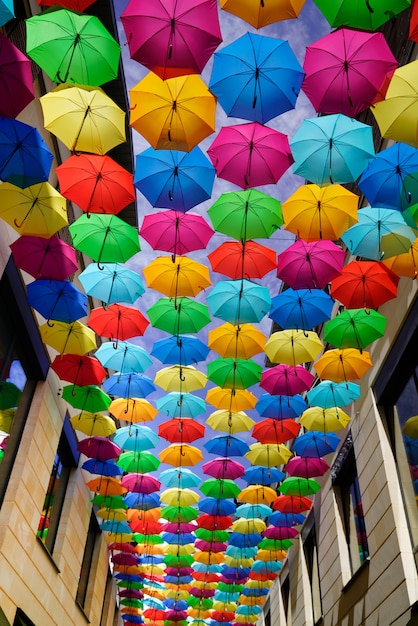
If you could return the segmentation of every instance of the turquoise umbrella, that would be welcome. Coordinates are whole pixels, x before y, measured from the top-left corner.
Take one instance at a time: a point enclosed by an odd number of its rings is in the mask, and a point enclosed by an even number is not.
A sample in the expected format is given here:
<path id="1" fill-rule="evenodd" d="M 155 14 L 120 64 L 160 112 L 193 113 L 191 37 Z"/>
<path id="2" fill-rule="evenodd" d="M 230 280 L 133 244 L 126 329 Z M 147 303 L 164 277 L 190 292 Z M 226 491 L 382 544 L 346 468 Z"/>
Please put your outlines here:
<path id="1" fill-rule="evenodd" d="M 102 344 L 94 354 L 103 366 L 122 373 L 137 372 L 144 372 L 147 368 L 151 366 L 153 362 L 145 349 L 132 343 L 123 341 L 116 342 L 107 342 Z"/>
<path id="2" fill-rule="evenodd" d="M 14 11 L 14 5 L 13 0 L 1 0 L 0 5 L 0 26 L 2 26 L 12 19 L 15 16 Z"/>
<path id="3" fill-rule="evenodd" d="M 105 263 L 101 265 L 91 263 L 87 267 L 78 277 L 87 295 L 94 297 L 106 304 L 119 303 L 128 303 L 133 304 L 145 291 L 139 274 L 118 263 Z"/>
<path id="4" fill-rule="evenodd" d="M 171 392 L 156 400 L 156 406 L 159 412 L 172 418 L 183 417 L 190 417 L 194 418 L 206 411 L 206 403 L 202 398 L 190 393 Z"/>
<path id="5" fill-rule="evenodd" d="M 356 383 L 349 381 L 347 382 L 337 383 L 327 380 L 323 380 L 306 393 L 308 401 L 311 406 L 319 406 L 323 408 L 330 408 L 335 406 L 340 407 L 346 406 L 360 397 L 360 386 Z"/>
<path id="6" fill-rule="evenodd" d="M 117 431 L 113 437 L 113 442 L 125 451 L 129 450 L 139 452 L 156 447 L 160 441 L 159 436 L 150 428 L 144 425 L 132 424 L 131 425 L 117 429 Z"/>
<path id="7" fill-rule="evenodd" d="M 260 322 L 263 317 L 269 312 L 271 305 L 271 300 L 268 288 L 245 279 L 220 281 L 215 286 L 207 297 L 208 304 L 214 316 L 236 325 L 238 324 Z"/>
<path id="8" fill-rule="evenodd" d="M 182 467 L 180 468 L 171 468 L 162 472 L 158 478 L 163 485 L 168 488 L 180 488 L 178 489 L 198 487 L 202 479 L 196 474 L 187 468 Z"/>

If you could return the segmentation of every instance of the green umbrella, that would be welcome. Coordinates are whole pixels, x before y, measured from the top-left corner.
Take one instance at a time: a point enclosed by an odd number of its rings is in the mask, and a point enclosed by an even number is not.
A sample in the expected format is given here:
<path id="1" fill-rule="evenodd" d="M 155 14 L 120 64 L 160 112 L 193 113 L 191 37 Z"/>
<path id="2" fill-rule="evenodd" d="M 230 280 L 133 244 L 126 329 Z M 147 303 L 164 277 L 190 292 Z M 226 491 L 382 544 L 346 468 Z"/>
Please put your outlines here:
<path id="1" fill-rule="evenodd" d="M 244 585 L 239 584 L 227 583 L 220 581 L 217 586 L 218 591 L 233 592 L 239 592 L 243 590 L 244 589 Z"/>
<path id="2" fill-rule="evenodd" d="M 186 600 L 189 606 L 193 608 L 199 608 L 204 611 L 207 610 L 211 609 L 213 605 L 213 600 L 210 598 L 203 598 L 190 595 L 187 600 Z"/>
<path id="3" fill-rule="evenodd" d="M 321 486 L 317 481 L 312 478 L 307 478 L 291 476 L 284 479 L 278 488 L 281 493 L 286 495 L 303 496 L 313 495 L 318 492 Z"/>
<path id="4" fill-rule="evenodd" d="M 73 83 L 92 86 L 99 86 L 118 77 L 120 46 L 103 25 L 97 17 L 73 12 L 66 9 L 60 9 L 51 11 L 45 11 L 26 20 L 26 34 L 27 40 L 26 49 L 27 55 L 42 68 L 52 81 L 59 83 Z"/>
<path id="5" fill-rule="evenodd" d="M 129 259 L 140 250 L 138 230 L 124 221 L 116 215 L 100 214 L 83 214 L 74 222 L 68 227 L 72 238 L 74 247 L 87 255 L 97 263 L 123 263 Z"/>
<path id="6" fill-rule="evenodd" d="M 74 385 L 67 385 L 63 387 L 62 394 L 62 398 L 68 402 L 72 407 L 81 409 L 81 411 L 86 411 L 92 413 L 99 413 L 100 411 L 107 410 L 111 402 L 111 398 L 99 387 L 95 385 L 86 385 L 82 386 Z"/>
<path id="7" fill-rule="evenodd" d="M 232 237 L 240 241 L 244 241 L 257 238 L 269 238 L 283 223 L 280 201 L 255 189 L 243 190 L 245 191 L 228 192 L 221 195 L 208 210 L 208 214 L 216 231 Z"/>
<path id="8" fill-rule="evenodd" d="M 410 0 L 313 0 L 323 14 L 326 19 L 333 28 L 337 28 L 340 26 L 347 26 L 356 29 L 374 31 L 401 12 L 410 7 Z"/>
<path id="9" fill-rule="evenodd" d="M 226 530 L 209 530 L 201 528 L 197 528 L 195 532 L 196 538 L 209 542 L 223 542 L 228 541 L 229 537 L 229 532 Z"/>
<path id="10" fill-rule="evenodd" d="M 148 451 L 135 452 L 135 451 L 122 452 L 117 461 L 117 465 L 126 472 L 131 473 L 138 473 L 143 474 L 157 470 L 160 464 L 160 460 Z"/>
<path id="11" fill-rule="evenodd" d="M 173 522 L 187 523 L 191 521 L 196 519 L 199 515 L 199 511 L 191 506 L 182 507 L 172 506 L 166 506 L 162 508 L 161 514 L 161 518 Z"/>
<path id="12" fill-rule="evenodd" d="M 195 333 L 199 331 L 211 321 L 207 306 L 186 297 L 178 298 L 162 298 L 159 300 L 146 311 L 153 327 L 167 332 L 173 335 Z"/>
<path id="13" fill-rule="evenodd" d="M 148 545 L 159 545 L 164 543 L 163 539 L 162 539 L 161 535 L 157 534 L 153 535 L 147 535 L 140 533 L 133 533 L 132 536 L 132 540 L 138 543 Z"/>
<path id="14" fill-rule="evenodd" d="M 327 321 L 324 326 L 324 341 L 331 343 L 334 346 L 341 349 L 346 348 L 354 348 L 362 350 L 371 343 L 384 335 L 386 324 L 386 318 L 381 314 L 374 310 L 360 309 L 348 309 L 343 311 L 331 320 Z"/>
<path id="15" fill-rule="evenodd" d="M 93 504 L 101 508 L 107 508 L 116 509 L 123 508 L 127 509 L 128 507 L 124 500 L 123 496 L 105 496 L 101 494 L 96 494 L 92 500 Z"/>
<path id="16" fill-rule="evenodd" d="M 225 358 L 218 358 L 208 364 L 207 371 L 208 379 L 220 387 L 224 388 L 241 389 L 246 389 L 260 381 L 262 369 L 256 362 L 250 359 L 245 360 L 241 359 Z"/>
<path id="17" fill-rule="evenodd" d="M 208 497 L 213 497 L 218 499 L 235 498 L 241 492 L 241 488 L 232 480 L 228 479 L 220 479 L 212 478 L 203 482 L 200 486 L 200 491 Z"/>
<path id="18" fill-rule="evenodd" d="M 20 398 L 22 393 L 20 389 L 13 383 L 5 381 L 0 381 L 0 410 L 17 407 Z"/>
<path id="19" fill-rule="evenodd" d="M 120 600 L 120 604 L 126 606 L 139 608 L 143 608 L 143 601 L 142 603 L 139 599 L 133 598 L 122 598 L 124 599 Z"/>
<path id="20" fill-rule="evenodd" d="M 170 567 L 175 567 L 180 568 L 189 567 L 194 561 L 193 555 L 164 555 L 163 562 Z"/>
<path id="21" fill-rule="evenodd" d="M 259 542 L 258 547 L 261 551 L 263 549 L 275 551 L 278 550 L 286 550 L 293 545 L 293 541 L 290 539 L 285 539 L 281 540 L 275 539 L 269 539 L 264 537 L 260 543 Z"/>
<path id="22" fill-rule="evenodd" d="M 121 587 L 131 589 L 142 590 L 146 584 L 146 581 L 140 582 L 132 581 L 120 580 L 116 583 L 118 587 Z"/>

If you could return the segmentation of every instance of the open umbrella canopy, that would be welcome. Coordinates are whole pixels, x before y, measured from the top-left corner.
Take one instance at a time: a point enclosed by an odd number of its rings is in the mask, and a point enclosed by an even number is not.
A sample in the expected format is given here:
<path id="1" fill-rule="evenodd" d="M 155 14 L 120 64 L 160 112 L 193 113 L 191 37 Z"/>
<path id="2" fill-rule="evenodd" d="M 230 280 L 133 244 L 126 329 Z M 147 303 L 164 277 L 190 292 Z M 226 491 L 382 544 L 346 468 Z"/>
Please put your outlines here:
<path id="1" fill-rule="evenodd" d="M 293 443 L 291 450 L 301 457 L 317 458 L 325 456 L 335 451 L 340 443 L 340 438 L 332 432 L 327 433 L 314 431 L 310 431 L 299 436 Z"/>
<path id="2" fill-rule="evenodd" d="M 218 479 L 230 479 L 234 480 L 243 476 L 245 471 L 244 466 L 233 459 L 224 458 L 220 457 L 213 460 L 208 461 L 202 465 L 202 469 L 203 473 Z"/>
<path id="3" fill-rule="evenodd" d="M 264 444 L 285 443 L 285 442 L 295 438 L 298 434 L 300 429 L 300 424 L 296 422 L 292 419 L 276 420 L 272 418 L 267 418 L 257 423 L 253 428 L 252 435 L 257 441 Z"/>
<path id="4" fill-rule="evenodd" d="M 279 21 L 297 18 L 306 0 L 274 0 L 266 5 L 265 3 L 258 0 L 221 0 L 220 4 L 220 8 L 241 18 L 257 29 Z"/>
<path id="5" fill-rule="evenodd" d="M 338 383 L 328 380 L 322 380 L 306 393 L 308 401 L 311 406 L 317 405 L 324 408 L 328 408 L 342 406 L 346 406 L 360 397 L 360 389 L 358 384 L 351 382 L 344 382 Z"/>
<path id="6" fill-rule="evenodd" d="M 397 276 L 400 277 L 404 276 L 414 279 L 418 274 L 418 237 L 411 246 L 408 252 L 403 253 L 390 258 L 382 262 L 384 266 Z"/>
<path id="7" fill-rule="evenodd" d="M 3 0 L 0 5 L 0 25 L 2 26 L 15 17 L 14 10 L 14 5 L 13 1 L 9 0 Z"/>
<path id="8" fill-rule="evenodd" d="M 332 319 L 326 322 L 324 326 L 324 340 L 339 348 L 355 348 L 362 350 L 375 340 L 383 337 L 386 326 L 386 318 L 381 314 L 373 310 L 359 309 L 348 309 L 343 311 Z"/>
<path id="9" fill-rule="evenodd" d="M 105 437 L 108 437 L 115 434 L 116 430 L 116 426 L 113 419 L 101 413 L 91 413 L 87 411 L 82 411 L 81 413 L 70 418 L 70 421 L 74 429 L 87 435 L 88 436 L 93 436 L 97 435 Z M 111 474 L 111 475 L 115 475 L 118 473 L 116 472 Z"/>
<path id="10" fill-rule="evenodd" d="M 152 365 L 153 361 L 149 356 L 145 349 L 132 343 L 121 341 L 109 342 L 102 343 L 96 352 L 95 355 L 102 365 L 113 370 L 123 373 L 134 372 L 143 372 Z"/>
<path id="11" fill-rule="evenodd" d="M 262 394 L 259 398 L 255 407 L 258 413 L 262 417 L 267 417 L 279 420 L 298 417 L 306 408 L 306 402 L 302 396 L 298 394 L 294 395 L 278 395 Z"/>
<path id="12" fill-rule="evenodd" d="M 1 34 L 0 39 L 0 113 L 1 117 L 16 118 L 19 114 L 35 97 L 33 82 L 31 63 L 30 59 L 13 44 L 5 35 Z"/>
<path id="13" fill-rule="evenodd" d="M 302 393 L 310 388 L 314 380 L 314 376 L 301 365 L 294 366 L 283 364 L 279 364 L 264 371 L 261 376 L 260 386 L 272 395 L 283 395 L 290 396 Z"/>
<path id="14" fill-rule="evenodd" d="M 348 308 L 365 308 L 376 309 L 390 299 L 396 297 L 399 278 L 389 269 L 383 263 L 376 261 L 351 261 L 342 270 L 341 274 L 333 279 L 331 283 L 331 296 L 338 300 Z"/>
<path id="15" fill-rule="evenodd" d="M 241 411 L 240 412 L 236 412 L 224 410 L 217 410 L 210 414 L 206 421 L 206 422 L 213 430 L 225 432 L 232 434 L 239 432 L 250 431 L 255 423 L 247 414 Z"/>
<path id="16" fill-rule="evenodd" d="M 65 385 L 62 391 L 62 396 L 72 407 L 81 409 L 81 411 L 87 411 L 91 413 L 95 413 L 103 410 L 107 410 L 111 402 L 111 398 L 97 385 L 86 385 L 82 386 L 72 385 Z"/>
<path id="17" fill-rule="evenodd" d="M 261 374 L 261 365 L 250 359 L 218 358 L 208 364 L 207 370 L 209 379 L 217 385 L 224 388 L 241 389 L 245 389 L 259 382 Z"/>
<path id="18" fill-rule="evenodd" d="M 52 368 L 61 380 L 67 381 L 79 386 L 90 385 L 100 385 L 106 377 L 106 372 L 97 356 L 97 351 L 95 357 L 82 355 L 70 354 L 57 355 L 51 364 L 51 370 Z"/>
<path id="19" fill-rule="evenodd" d="M 173 443 L 191 443 L 194 441 L 203 437 L 205 432 L 205 426 L 196 421 L 192 418 L 185 418 L 173 418 L 159 425 L 158 430 L 159 436 Z"/>
<path id="20" fill-rule="evenodd" d="M 314 366 L 317 373 L 320 378 L 330 380 L 337 383 L 345 381 L 355 380 L 361 378 L 372 366 L 372 361 L 368 352 L 359 350 L 355 348 L 338 349 L 328 350 L 316 361 Z"/>
<path id="21" fill-rule="evenodd" d="M 191 335 L 175 335 L 158 340 L 154 343 L 151 354 L 163 363 L 189 365 L 197 363 L 205 360 L 209 352 L 209 349 L 198 337 Z"/>
<path id="22" fill-rule="evenodd" d="M 324 346 L 316 332 L 312 331 L 290 329 L 286 330 L 278 331 L 272 334 L 267 341 L 265 347 L 266 354 L 272 363 L 281 363 L 294 366 L 300 364 L 313 361 L 319 354 L 323 350 Z"/>
<path id="23" fill-rule="evenodd" d="M 128 399 L 119 398 L 113 400 L 109 406 L 108 410 L 116 419 L 133 423 L 139 422 L 152 421 L 156 416 L 158 412 L 156 408 L 145 399 L 141 398 L 126 398 Z"/>
<path id="24" fill-rule="evenodd" d="M 278 263 L 277 276 L 295 290 L 302 289 L 321 289 L 325 287 L 329 281 L 341 274 L 345 258 L 345 251 L 340 247 L 336 245 L 333 241 L 325 240 L 306 242 L 302 239 L 298 239 L 278 255 Z"/>
<path id="25" fill-rule="evenodd" d="M 194 296 L 211 284 L 208 267 L 186 256 L 177 256 L 174 258 L 170 256 L 161 256 L 154 259 L 142 269 L 147 284 L 149 288 L 154 289 L 169 297 Z"/>
<path id="26" fill-rule="evenodd" d="M 399 13 L 409 7 L 409 0 L 375 0 L 373 4 L 359 0 L 317 0 L 314 1 L 332 27 L 347 26 L 357 29 L 374 31 L 394 17 Z"/>
<path id="27" fill-rule="evenodd" d="M 87 296 L 76 287 L 69 280 L 59 281 L 47 280 L 40 279 L 32 282 L 27 285 L 27 293 L 29 305 L 41 314 L 47 321 L 54 320 L 69 323 L 73 322 L 87 315 L 88 307 Z"/>
<path id="28" fill-rule="evenodd" d="M 331 318 L 334 301 L 323 289 L 296 289 L 288 288 L 272 298 L 272 305 L 268 316 L 283 329 L 288 329 L 292 328 L 306 330 L 311 329 Z"/>
<path id="29" fill-rule="evenodd" d="M 25 235 L 15 240 L 10 246 L 15 264 L 22 269 L 37 279 L 65 280 L 78 269 L 76 254 L 74 248 L 54 235 L 49 238 Z"/>
<path id="30" fill-rule="evenodd" d="M 190 488 L 198 486 L 202 479 L 196 474 L 187 468 L 182 467 L 165 470 L 159 474 L 159 479 L 164 486 L 168 488 Z M 163 513 L 165 514 L 168 512 L 164 510 Z"/>
<path id="31" fill-rule="evenodd" d="M 252 465 L 261 465 L 265 467 L 273 467 L 279 465 L 286 464 L 293 454 L 284 444 L 263 444 L 258 442 L 250 445 L 250 450 L 245 455 Z"/>
<path id="32" fill-rule="evenodd" d="M 153 448 L 158 444 L 159 440 L 158 435 L 151 429 L 143 425 L 133 424 L 128 426 L 119 428 L 118 429 L 112 440 L 122 449 L 126 451 L 130 450 L 138 452 Z M 111 406 L 109 406 L 109 412 L 111 412 Z"/>
<path id="33" fill-rule="evenodd" d="M 280 482 L 285 476 L 284 472 L 281 471 L 274 467 L 268 468 L 258 465 L 254 465 L 251 467 L 246 469 L 243 477 L 249 486 L 254 485 L 254 486 L 261 485 L 270 485 L 276 482 Z M 246 496 L 248 502 L 250 493 L 258 493 L 248 489 Z M 244 517 L 244 510 L 242 506 L 239 510 L 239 515 Z M 243 493 L 245 490 L 241 492 L 240 498 L 243 502 L 244 497 Z"/>
<path id="34" fill-rule="evenodd" d="M 161 369 L 156 373 L 154 381 L 156 385 L 168 392 L 172 392 L 189 393 L 205 387 L 207 382 L 207 376 L 192 366 L 173 365 Z"/>
<path id="35" fill-rule="evenodd" d="M 228 435 L 216 436 L 209 440 L 203 444 L 206 450 L 210 453 L 225 457 L 238 456 L 243 456 L 249 449 L 248 445 L 244 440 L 229 434 Z"/>
<path id="36" fill-rule="evenodd" d="M 247 33 L 214 53 L 214 61 L 209 86 L 228 116 L 265 123 L 284 112 L 294 108 L 304 75 L 303 71 L 287 41 L 251 33 Z"/>
<path id="37" fill-rule="evenodd" d="M 164 394 L 164 396 L 156 400 L 156 405 L 159 412 L 172 418 L 177 417 L 191 417 L 193 418 L 205 412 L 206 410 L 206 402 L 198 396 L 188 393 L 171 392 Z"/>
<path id="38" fill-rule="evenodd" d="M 259 322 L 269 310 L 271 303 L 270 294 L 268 288 L 245 279 L 239 280 L 219 281 L 211 291 L 207 297 L 208 303 L 213 315 L 234 325 L 249 323 Z"/>
<path id="39" fill-rule="evenodd" d="M 98 335 L 108 337 L 109 339 L 124 340 L 134 337 L 143 335 L 149 323 L 143 314 L 136 308 L 132 306 L 115 304 L 112 304 L 106 308 L 102 307 L 95 308 L 91 311 L 88 319 L 88 326 L 94 330 Z M 128 350 L 130 344 L 122 344 L 122 348 Z M 114 349 L 118 349 L 118 341 L 113 344 Z M 147 365 L 151 365 L 152 361 L 150 359 Z M 136 351 L 133 345 L 131 351 Z"/>
<path id="40" fill-rule="evenodd" d="M 292 476 L 297 476 L 303 478 L 310 478 L 318 476 L 323 476 L 329 469 L 328 463 L 320 457 L 309 457 L 295 456 L 290 459 L 286 465 L 286 472 Z M 270 523 L 275 523 L 271 517 L 270 519 Z"/>
<path id="41" fill-rule="evenodd" d="M 247 390 L 231 389 L 223 389 L 219 387 L 215 387 L 208 390 L 206 397 L 206 401 L 213 405 L 218 409 L 224 409 L 233 411 L 237 411 L 251 409 L 255 407 L 257 400 L 256 396 Z"/>
<path id="42" fill-rule="evenodd" d="M 121 303 L 134 303 L 145 291 L 139 274 L 119 263 L 104 263 L 100 265 L 96 263 L 90 263 L 80 274 L 78 277 L 87 295 L 95 297 L 107 305 Z"/>
<path id="43" fill-rule="evenodd" d="M 148 309 L 147 314 L 153 327 L 168 332 L 173 335 L 185 334 L 198 332 L 211 321 L 207 306 L 201 303 L 186 297 L 181 297 L 177 298 L 163 298 L 159 300 Z"/>
<path id="44" fill-rule="evenodd" d="M 257 354 L 264 351 L 264 345 L 267 337 L 261 331 L 251 324 L 241 324 L 236 326 L 228 322 L 223 324 L 208 332 L 208 347 L 216 352 L 225 358 L 248 359 Z"/>
<path id="45" fill-rule="evenodd" d="M 314 431 L 331 432 L 343 429 L 348 425 L 351 419 L 343 410 L 337 407 L 324 408 L 320 407 L 308 407 L 300 417 L 300 424 L 309 431 Z"/>
<path id="46" fill-rule="evenodd" d="M 95 332 L 77 320 L 71 323 L 56 321 L 51 325 L 47 323 L 40 326 L 39 329 L 43 342 L 55 349 L 59 354 L 69 353 L 79 355 L 84 355 L 91 351 L 95 350 L 97 346 Z"/>
<path id="47" fill-rule="evenodd" d="M 123 373 L 119 372 L 104 380 L 103 387 L 109 395 L 128 399 L 132 397 L 144 398 L 153 392 L 156 388 L 152 380 L 148 377 L 141 373 L 129 372 Z"/>
<path id="48" fill-rule="evenodd" d="M 275 269 L 277 264 L 276 257 L 276 252 L 272 249 L 253 241 L 231 242 L 227 241 L 220 245 L 208 255 L 213 271 L 227 276 L 232 279 L 253 278 L 261 278 L 269 272 Z"/>

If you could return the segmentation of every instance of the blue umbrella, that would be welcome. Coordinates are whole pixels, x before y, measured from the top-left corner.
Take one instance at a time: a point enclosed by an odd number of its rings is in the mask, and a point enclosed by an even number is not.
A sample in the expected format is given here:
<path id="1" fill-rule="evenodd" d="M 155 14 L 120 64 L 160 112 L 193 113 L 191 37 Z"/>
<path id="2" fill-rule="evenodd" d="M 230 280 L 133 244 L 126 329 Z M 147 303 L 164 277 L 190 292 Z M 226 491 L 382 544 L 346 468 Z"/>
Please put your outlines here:
<path id="1" fill-rule="evenodd" d="M 13 0 L 1 0 L 0 5 L 0 26 L 2 26 L 15 17 Z"/>
<path id="2" fill-rule="evenodd" d="M 202 511 L 210 515 L 226 516 L 234 513 L 236 509 L 235 503 L 231 500 L 226 499 L 220 500 L 216 498 L 208 497 L 200 500 L 198 504 L 199 511 Z"/>
<path id="3" fill-rule="evenodd" d="M 300 416 L 303 411 L 307 408 L 305 400 L 300 394 L 296 394 L 293 396 L 284 395 L 280 396 L 275 396 L 268 394 L 262 394 L 256 404 L 255 408 L 261 417 L 267 417 L 280 420 L 281 419 L 295 418 Z"/>
<path id="4" fill-rule="evenodd" d="M 170 150 L 157 150 L 149 148 L 137 155 L 134 182 L 135 186 L 147 199 L 153 207 L 173 209 L 177 211 L 185 212 L 211 197 L 212 189 L 215 177 L 215 168 L 197 145 L 196 147 L 189 152 Z"/>
<path id="5" fill-rule="evenodd" d="M 144 494 L 133 492 L 129 492 L 124 495 L 124 501 L 126 505 L 130 508 L 137 508 L 141 509 L 146 510 L 157 508 L 161 505 L 160 500 L 158 493 Z"/>
<path id="6" fill-rule="evenodd" d="M 180 533 L 162 532 L 161 535 L 162 539 L 167 543 L 173 545 L 183 545 L 195 543 L 194 542 L 196 538 L 194 534 L 185 532 Z"/>
<path id="7" fill-rule="evenodd" d="M 166 583 L 172 584 L 176 585 L 176 584 L 180 585 L 181 584 L 187 584 L 191 582 L 193 580 L 191 576 L 178 576 L 180 577 L 174 576 L 165 576 L 164 579 Z"/>
<path id="8" fill-rule="evenodd" d="M 250 449 L 247 443 L 243 440 L 232 435 L 223 435 L 214 437 L 205 443 L 203 444 L 205 448 L 209 453 L 216 454 L 223 457 L 242 456 Z"/>
<path id="9" fill-rule="evenodd" d="M 233 545 L 229 545 L 226 549 L 225 554 L 226 554 L 234 558 L 254 558 L 256 555 L 258 550 L 257 547 L 238 547 Z M 237 513 L 238 515 L 238 510 Z"/>
<path id="10" fill-rule="evenodd" d="M 400 211 L 384 208 L 367 206 L 358 211 L 358 222 L 349 228 L 340 237 L 352 254 L 376 261 L 403 253 L 408 252 L 417 235 L 406 223 Z"/>
<path id="11" fill-rule="evenodd" d="M 407 457 L 409 465 L 415 466 L 418 465 L 418 439 L 414 439 L 407 436 L 403 436 L 403 439 Z"/>
<path id="12" fill-rule="evenodd" d="M 123 620 L 133 623 L 140 624 L 144 624 L 144 619 L 140 616 L 129 614 L 131 613 L 126 614 L 122 613 L 121 616 Z"/>
<path id="13" fill-rule="evenodd" d="M 344 184 L 356 181 L 375 155 L 372 133 L 372 127 L 341 114 L 337 114 L 305 119 L 290 141 L 290 146 L 294 160 L 293 171 L 307 180 L 320 186 L 327 184 Z"/>
<path id="14" fill-rule="evenodd" d="M 257 605 L 252 606 L 250 605 L 241 605 L 237 607 L 236 612 L 238 614 L 244 615 L 259 614 L 262 612 L 262 608 Z M 270 563 L 272 562 L 255 561 L 251 567 L 251 571 L 257 571 L 264 572 L 265 570 L 261 566 L 261 564 Z M 273 569 L 270 571 L 279 571 L 283 565 L 279 562 L 274 562 L 274 564 L 278 566 L 278 569 Z M 256 569 L 256 563 L 258 566 Z"/>
<path id="15" fill-rule="evenodd" d="M 132 532 L 128 522 L 122 521 L 106 520 L 100 524 L 101 531 L 113 533 L 131 534 Z"/>
<path id="16" fill-rule="evenodd" d="M 71 323 L 87 315 L 88 307 L 88 303 L 86 295 L 78 289 L 68 280 L 60 281 L 39 279 L 32 282 L 27 285 L 28 304 L 36 310 L 48 320 L 55 320 L 68 323 Z"/>
<path id="17" fill-rule="evenodd" d="M 248 32 L 233 42 L 214 53 L 214 61 L 209 86 L 228 116 L 264 123 L 286 111 L 294 109 L 304 76 L 304 72 L 287 41 Z"/>
<path id="18" fill-rule="evenodd" d="M 151 355 L 158 359 L 163 363 L 172 364 L 191 365 L 200 361 L 204 361 L 209 353 L 209 349 L 201 340 L 194 336 L 190 335 L 175 335 L 170 337 L 161 339 L 155 342 L 151 351 Z"/>
<path id="19" fill-rule="evenodd" d="M 258 597 L 263 595 L 267 595 L 269 593 L 269 589 L 267 588 L 260 588 L 258 587 L 254 589 L 252 588 L 244 588 L 241 593 L 245 596 L 250 597 Z"/>
<path id="20" fill-rule="evenodd" d="M 161 397 L 156 400 L 156 406 L 159 412 L 165 414 L 171 418 L 184 417 L 190 417 L 194 418 L 199 415 L 206 412 L 206 402 L 200 397 L 190 393 L 170 392 Z"/>
<path id="21" fill-rule="evenodd" d="M 309 431 L 297 437 L 294 441 L 292 448 L 294 453 L 302 457 L 322 457 L 335 451 L 340 443 L 339 437 L 332 432 L 324 434 L 323 432 L 313 431 Z"/>
<path id="22" fill-rule="evenodd" d="M 112 396 L 127 398 L 133 397 L 138 398 L 144 398 L 157 389 L 151 379 L 142 374 L 130 373 L 116 373 L 103 382 L 103 386 L 108 394 Z"/>
<path id="23" fill-rule="evenodd" d="M 107 304 L 118 303 L 128 303 L 133 304 L 145 291 L 139 274 L 118 263 L 103 263 L 99 265 L 96 263 L 90 263 L 84 271 L 78 277 L 87 295 L 94 297 Z"/>
<path id="24" fill-rule="evenodd" d="M 82 464 L 82 468 L 90 473 L 105 476 L 117 476 L 123 474 L 123 470 L 117 466 L 117 464 L 112 460 L 106 461 L 102 461 L 97 459 L 89 458 Z"/>
<path id="25" fill-rule="evenodd" d="M 184 600 L 176 600 L 171 598 L 167 598 L 164 602 L 165 606 L 171 609 L 173 609 L 179 611 L 183 611 L 188 609 L 189 607 L 188 603 Z"/>
<path id="26" fill-rule="evenodd" d="M 133 424 L 117 429 L 117 430 L 112 439 L 114 443 L 124 450 L 132 450 L 139 452 L 151 449 L 157 446 L 160 441 L 159 436 L 150 428 L 146 426 L 137 424 Z"/>
<path id="27" fill-rule="evenodd" d="M 269 468 L 262 466 L 256 465 L 248 468 L 245 472 L 243 478 L 249 485 L 255 484 L 264 485 L 269 485 L 275 482 L 279 482 L 285 478 L 285 474 L 278 469 L 273 467 Z"/>
<path id="28" fill-rule="evenodd" d="M 0 179 L 22 188 L 48 180 L 53 159 L 53 155 L 36 128 L 11 118 L 0 117 Z M 4 0 L 0 4 L 0 22 L 1 20 L 1 7 Z"/>
<path id="29" fill-rule="evenodd" d="M 310 330 L 327 320 L 331 317 L 334 301 L 326 292 L 320 289 L 301 289 L 295 290 L 289 288 L 272 298 L 272 305 L 268 316 L 283 329 L 293 329 Z"/>
<path id="30" fill-rule="evenodd" d="M 194 562 L 192 565 L 193 570 L 197 571 L 198 572 L 219 573 L 222 571 L 222 566 L 218 564 L 206 564 L 198 562 Z"/>
<path id="31" fill-rule="evenodd" d="M 258 518 L 263 519 L 267 517 L 272 513 L 272 508 L 264 504 L 247 504 L 242 505 L 238 507 L 236 511 L 236 515 L 247 519 Z"/>
<path id="32" fill-rule="evenodd" d="M 102 365 L 115 371 L 119 371 L 123 373 L 132 373 L 144 372 L 153 362 L 144 348 L 128 342 L 122 341 L 116 342 L 107 342 L 100 345 L 95 355 Z"/>
<path id="33" fill-rule="evenodd" d="M 268 313 L 271 305 L 271 300 L 268 288 L 245 279 L 238 280 L 219 281 L 213 288 L 207 297 L 207 301 L 214 316 L 236 325 L 238 324 L 260 322 L 263 317 Z"/>
<path id="34" fill-rule="evenodd" d="M 156 555 L 144 554 L 138 558 L 139 563 L 143 564 L 147 564 L 151 565 L 156 564 L 160 564 L 164 562 L 164 556 L 162 555 Z"/>
<path id="35" fill-rule="evenodd" d="M 239 547 L 254 546 L 258 545 L 262 539 L 261 533 L 250 533 L 246 534 L 235 532 L 231 532 L 229 539 L 229 544 Z"/>
<path id="36" fill-rule="evenodd" d="M 269 518 L 269 524 L 278 527 L 288 526 L 286 527 L 302 524 L 306 519 L 304 515 L 300 513 L 283 513 L 279 511 L 274 511 Z"/>
<path id="37" fill-rule="evenodd" d="M 224 567 L 222 570 L 222 576 L 229 579 L 233 580 L 236 579 L 238 580 L 244 578 L 248 578 L 248 577 L 250 573 L 250 568 L 240 568 L 228 567 Z"/>
<path id="38" fill-rule="evenodd" d="M 405 184 L 405 178 L 409 175 L 413 175 L 418 181 L 418 150 L 406 144 L 398 142 L 388 148 L 377 153 L 363 172 L 358 182 L 358 187 L 367 199 L 370 205 L 396 210 L 404 209 L 412 203 L 408 197 L 408 190 Z"/>
<path id="39" fill-rule="evenodd" d="M 177 488 L 181 489 L 188 488 L 192 488 L 198 486 L 202 479 L 196 474 L 187 468 L 182 467 L 180 468 L 171 468 L 164 471 L 158 477 L 161 483 L 168 488 Z"/>
<path id="40" fill-rule="evenodd" d="M 323 408 L 331 408 L 335 406 L 339 407 L 346 406 L 360 397 L 360 386 L 356 383 L 350 382 L 352 381 L 338 383 L 327 380 L 323 380 L 306 393 L 308 401 L 311 406 L 319 406 Z"/>
<path id="41" fill-rule="evenodd" d="M 164 610 L 165 608 L 164 602 L 156 598 L 148 597 L 144 597 L 144 607 L 146 606 L 150 608 L 161 609 L 159 610 Z M 149 582 L 148 580 L 147 583 Z"/>

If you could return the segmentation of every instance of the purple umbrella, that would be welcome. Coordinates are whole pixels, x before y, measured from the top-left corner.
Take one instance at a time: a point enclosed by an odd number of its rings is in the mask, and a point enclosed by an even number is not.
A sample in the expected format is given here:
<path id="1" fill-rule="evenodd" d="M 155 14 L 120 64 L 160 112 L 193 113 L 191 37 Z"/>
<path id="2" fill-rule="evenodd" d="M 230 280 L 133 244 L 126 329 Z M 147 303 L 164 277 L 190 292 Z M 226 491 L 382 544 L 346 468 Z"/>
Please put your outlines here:
<path id="1" fill-rule="evenodd" d="M 345 251 L 330 240 L 324 240 L 309 242 L 299 239 L 292 244 L 278 255 L 278 265 L 277 276 L 294 289 L 322 289 L 334 278 L 341 274 L 345 258 Z"/>

